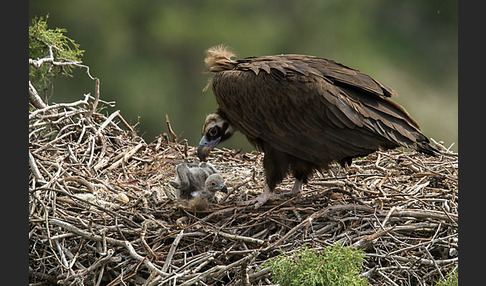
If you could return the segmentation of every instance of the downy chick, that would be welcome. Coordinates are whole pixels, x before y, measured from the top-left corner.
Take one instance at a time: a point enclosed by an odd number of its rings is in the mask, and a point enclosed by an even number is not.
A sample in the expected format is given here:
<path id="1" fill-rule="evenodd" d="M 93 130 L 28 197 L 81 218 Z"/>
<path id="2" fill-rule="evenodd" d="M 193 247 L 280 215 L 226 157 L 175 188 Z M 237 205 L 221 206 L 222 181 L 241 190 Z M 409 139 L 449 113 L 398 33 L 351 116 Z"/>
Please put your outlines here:
<path id="1" fill-rule="evenodd" d="M 177 165 L 176 170 L 177 176 L 175 181 L 168 182 L 176 189 L 176 195 L 178 199 L 188 200 L 197 197 L 201 193 L 203 196 L 214 197 L 214 193 L 218 190 L 225 191 L 223 180 L 213 165 L 206 162 L 202 162 L 196 167 L 188 167 L 188 164 L 184 163 Z M 215 176 L 211 177 L 211 175 L 219 175 L 219 177 Z M 222 182 L 223 186 L 220 186 Z"/>
<path id="2" fill-rule="evenodd" d="M 192 198 L 195 198 L 200 197 L 204 199 L 206 199 L 211 202 L 218 202 L 216 201 L 216 197 L 215 195 L 216 191 L 221 191 L 227 193 L 227 187 L 225 186 L 223 177 L 218 173 L 213 173 L 215 174 L 212 174 L 206 179 L 205 184 L 205 189 L 192 192 L 191 194 Z"/>
<path id="3" fill-rule="evenodd" d="M 198 211 L 206 211 L 210 209 L 210 203 L 218 203 L 217 199 L 215 195 L 216 191 L 221 191 L 227 193 L 227 188 L 224 183 L 223 177 L 219 174 L 211 174 L 205 182 L 205 189 L 203 190 L 196 191 L 191 194 L 194 197 L 189 200 L 188 205 L 191 210 Z"/>

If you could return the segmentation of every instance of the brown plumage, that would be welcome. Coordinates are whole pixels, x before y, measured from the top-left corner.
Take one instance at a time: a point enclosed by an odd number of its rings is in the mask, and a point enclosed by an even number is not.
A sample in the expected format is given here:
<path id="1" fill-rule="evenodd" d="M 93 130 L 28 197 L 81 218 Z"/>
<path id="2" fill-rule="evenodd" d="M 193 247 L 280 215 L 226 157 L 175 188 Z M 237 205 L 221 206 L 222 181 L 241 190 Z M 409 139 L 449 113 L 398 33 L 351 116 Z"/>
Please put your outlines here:
<path id="1" fill-rule="evenodd" d="M 230 137 L 235 130 L 242 132 L 254 146 L 265 153 L 264 163 L 267 185 L 266 192 L 251 202 L 257 207 L 264 203 L 273 193 L 275 186 L 283 180 L 289 172 L 297 179 L 292 191 L 299 192 L 315 170 L 325 170 L 331 162 L 337 161 L 343 166 L 351 164 L 352 158 L 369 154 L 377 150 L 383 150 L 402 146 L 432 155 L 439 151 L 429 145 L 429 140 L 421 132 L 417 123 L 401 106 L 389 99 L 395 92 L 390 88 L 355 69 L 350 68 L 334 61 L 312 56 L 292 54 L 256 57 L 234 60 L 234 55 L 221 45 L 206 51 L 207 55 L 205 60 L 209 71 L 216 73 L 211 83 L 214 94 L 219 107 L 216 113 L 208 116 L 203 129 L 203 134 L 198 151 L 199 157 L 204 160 L 214 146 Z"/>

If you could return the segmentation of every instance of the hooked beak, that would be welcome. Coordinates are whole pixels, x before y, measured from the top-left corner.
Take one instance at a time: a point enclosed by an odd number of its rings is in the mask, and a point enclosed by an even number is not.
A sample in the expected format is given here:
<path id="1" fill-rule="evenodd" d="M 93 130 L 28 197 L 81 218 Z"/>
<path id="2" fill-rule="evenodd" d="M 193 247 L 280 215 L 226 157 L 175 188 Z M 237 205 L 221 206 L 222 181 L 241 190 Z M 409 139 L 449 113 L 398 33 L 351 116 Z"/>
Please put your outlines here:
<path id="1" fill-rule="evenodd" d="M 203 136 L 200 141 L 199 144 L 197 151 L 197 154 L 201 161 L 205 161 L 211 150 L 220 142 L 221 138 L 222 137 L 217 137 L 216 139 L 207 141 L 209 140 L 205 137 L 207 136 Z"/>
<path id="2" fill-rule="evenodd" d="M 223 185 L 223 186 L 220 191 L 226 193 L 228 192 L 226 185 Z"/>

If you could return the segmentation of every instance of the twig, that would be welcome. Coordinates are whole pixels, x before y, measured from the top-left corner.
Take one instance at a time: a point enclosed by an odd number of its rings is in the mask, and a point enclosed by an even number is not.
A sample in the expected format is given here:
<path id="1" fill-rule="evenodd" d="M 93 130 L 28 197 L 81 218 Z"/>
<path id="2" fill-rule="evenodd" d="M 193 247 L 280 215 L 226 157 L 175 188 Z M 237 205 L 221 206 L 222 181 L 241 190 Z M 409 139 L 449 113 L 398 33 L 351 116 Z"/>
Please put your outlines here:
<path id="1" fill-rule="evenodd" d="M 116 239 L 108 237 L 105 237 L 107 243 L 108 243 L 126 248 L 132 258 L 136 259 L 138 261 L 143 261 L 146 266 L 152 271 L 153 270 L 157 271 L 158 274 L 164 277 L 168 275 L 168 274 L 164 272 L 159 269 L 152 263 L 137 253 L 130 242 Z M 70 224 L 60 220 L 56 219 L 51 219 L 50 222 L 52 225 L 56 225 L 61 227 L 67 230 L 83 237 L 87 239 L 99 242 L 103 242 L 103 237 L 98 235 L 92 234 L 82 230 Z"/>
<path id="2" fill-rule="evenodd" d="M 133 128 L 123 117 L 120 113 L 118 114 L 117 115 L 117 116 L 126 128 L 131 132 L 132 136 L 135 136 L 136 131 Z"/>
<path id="3" fill-rule="evenodd" d="M 455 224 L 457 224 L 458 220 L 458 219 L 457 215 L 451 214 L 444 214 L 434 211 L 430 210 L 426 211 L 420 210 L 412 210 L 408 209 L 410 210 L 395 210 L 395 212 L 391 214 L 391 216 L 396 217 L 407 217 L 424 218 L 437 219 L 446 221 L 450 221 Z"/>
<path id="4" fill-rule="evenodd" d="M 395 206 L 393 206 L 390 210 L 385 217 L 386 218 L 382 221 L 381 226 L 384 227 L 388 221 L 391 215 L 393 214 L 397 207 Z"/>
<path id="5" fill-rule="evenodd" d="M 144 258 L 143 260 L 138 263 L 133 271 L 129 274 L 125 276 L 121 275 L 123 274 L 123 272 L 115 279 L 108 284 L 106 285 L 109 286 L 114 286 L 119 284 L 122 283 L 125 285 L 123 282 L 136 275 L 140 266 L 145 260 Z M 156 270 L 152 270 L 155 271 L 156 273 Z"/>
<path id="6" fill-rule="evenodd" d="M 183 236 L 184 232 L 185 231 L 181 230 L 174 240 L 169 251 L 166 259 L 164 264 L 162 268 L 162 272 L 166 273 L 168 269 L 172 260 L 174 254 L 180 241 Z"/>
<path id="7" fill-rule="evenodd" d="M 99 128 L 95 134 L 96 137 L 99 137 L 104 129 L 108 126 L 108 125 L 120 112 L 120 110 L 117 110 L 111 114 Z"/>
<path id="8" fill-rule="evenodd" d="M 37 180 L 44 181 L 45 181 L 44 177 L 43 177 L 38 168 L 34 158 L 30 151 L 29 152 L 29 165 L 34 175 L 37 179 Z"/>
<path id="9" fill-rule="evenodd" d="M 329 187 L 343 187 L 347 184 L 343 181 L 331 180 L 333 181 L 314 181 L 310 184 L 315 185 L 317 185 Z"/>
<path id="10" fill-rule="evenodd" d="M 174 132 L 171 126 L 171 124 L 169 120 L 168 114 L 166 114 L 166 122 L 168 130 L 172 138 L 172 142 L 177 143 L 178 138 L 177 136 Z"/>
<path id="11" fill-rule="evenodd" d="M 389 284 L 396 286 L 400 286 L 393 281 L 393 280 L 383 273 L 381 271 L 377 270 L 376 269 L 376 273 L 380 274 L 380 275 L 386 279 L 388 283 L 391 283 Z"/>
<path id="12" fill-rule="evenodd" d="M 271 249 L 277 245 L 282 242 L 299 229 L 308 225 L 312 223 L 316 218 L 320 217 L 325 216 L 330 212 L 340 210 L 362 210 L 370 212 L 373 212 L 374 210 L 368 207 L 360 205 L 339 205 L 335 206 L 330 206 L 326 208 L 320 210 L 307 217 L 306 219 L 294 227 L 278 240 L 266 247 L 263 251 L 267 251 Z"/>
<path id="13" fill-rule="evenodd" d="M 240 276 L 241 274 L 241 280 L 240 285 L 243 286 L 251 286 L 250 281 L 248 270 L 248 261 L 244 261 L 241 265 L 240 267 L 241 269 Z"/>
<path id="14" fill-rule="evenodd" d="M 145 146 L 145 143 L 139 143 L 139 144 L 129 151 L 124 154 L 122 158 L 121 158 L 110 166 L 108 167 L 104 170 L 101 172 L 111 171 L 115 169 L 121 164 L 124 162 L 126 162 L 133 156 L 143 147 Z"/>
<path id="15" fill-rule="evenodd" d="M 410 263 L 417 263 L 422 264 L 428 266 L 434 266 L 435 264 L 440 265 L 446 265 L 450 264 L 455 263 L 459 260 L 457 257 L 449 259 L 446 259 L 434 260 L 422 258 L 413 255 L 406 257 L 398 256 L 392 255 L 394 256 L 385 257 L 389 254 L 383 255 L 368 253 L 367 255 L 372 257 L 389 258 L 399 261 Z"/>
<path id="16" fill-rule="evenodd" d="M 29 81 L 29 101 L 35 108 L 40 109 L 46 108 L 47 106 L 40 97 L 37 92 L 37 91 L 32 84 L 30 80 Z"/>
<path id="17" fill-rule="evenodd" d="M 93 102 L 90 110 L 87 114 L 86 117 L 91 117 L 94 112 L 95 112 L 98 105 L 99 100 L 100 96 L 100 81 L 97 77 L 95 80 L 95 93 L 94 102 Z"/>
<path id="18" fill-rule="evenodd" d="M 50 45 L 42 41 L 48 47 L 49 55 L 48 57 L 35 60 L 29 58 L 29 65 L 32 65 L 37 68 L 46 63 L 50 63 L 54 66 L 75 66 L 80 67 L 86 69 L 86 72 L 90 78 L 90 79 L 94 80 L 95 79 L 90 73 L 90 71 L 89 66 L 83 65 L 82 65 L 80 61 L 68 61 L 60 62 L 55 60 L 52 49 L 55 48 L 59 49 L 58 48 L 52 45 Z"/>
<path id="19" fill-rule="evenodd" d="M 94 186 L 85 179 L 79 176 L 70 176 L 62 179 L 60 182 L 64 184 L 64 186 L 67 181 L 73 181 L 81 184 L 87 187 L 89 192 L 94 192 Z"/>
<path id="20" fill-rule="evenodd" d="M 49 190 L 61 193 L 68 196 L 73 199 L 81 201 L 85 203 L 93 206 L 101 210 L 114 217 L 115 218 L 117 217 L 125 221 L 131 225 L 136 227 L 142 230 L 142 226 L 139 224 L 130 219 L 125 216 L 115 212 L 111 210 L 94 203 L 77 196 L 73 195 L 66 191 L 62 189 L 55 189 L 43 187 L 39 188 L 35 190 Z"/>
<path id="21" fill-rule="evenodd" d="M 262 245 L 266 242 L 264 240 L 258 239 L 251 237 L 242 236 L 240 235 L 230 234 L 220 231 L 209 231 L 212 233 L 216 235 L 219 235 L 226 238 L 236 240 L 240 240 L 240 241 L 252 243 L 258 245 Z"/>
<path id="22" fill-rule="evenodd" d="M 113 258 L 114 251 L 113 249 L 109 249 L 105 255 L 104 257 L 98 259 L 92 264 L 88 267 L 68 277 L 61 282 L 66 283 L 68 283 L 67 282 L 76 278 L 84 276 L 96 270 L 96 268 L 101 267 L 109 263 L 116 261 L 116 262 L 120 262 L 122 258 L 118 257 Z"/>
<path id="23" fill-rule="evenodd" d="M 386 234 L 394 229 L 396 227 L 391 227 L 389 228 L 384 230 L 364 237 L 354 243 L 353 244 L 354 247 L 360 248 L 364 248 L 368 247 L 369 243 Z"/>
<path id="24" fill-rule="evenodd" d="M 183 147 L 184 145 L 183 151 L 184 157 L 187 158 L 188 156 L 188 143 L 187 139 L 183 139 Z"/>
<path id="25" fill-rule="evenodd" d="M 229 196 L 235 192 L 240 188 L 245 185 L 249 182 L 255 179 L 251 177 L 247 177 L 235 186 L 224 195 L 220 202 L 225 202 L 228 198 Z"/>
<path id="26" fill-rule="evenodd" d="M 179 286 L 181 286 L 192 285 L 199 281 L 201 281 L 207 278 L 212 277 L 217 277 L 222 273 L 235 268 L 254 259 L 260 252 L 258 251 L 253 251 L 251 254 L 245 257 L 241 258 L 241 259 L 226 266 L 216 266 L 202 273 L 191 279 L 186 281 Z"/>
<path id="27" fill-rule="evenodd" d="M 147 252 L 148 252 L 148 256 L 152 259 L 156 259 L 157 256 L 148 244 L 145 239 L 145 237 L 147 230 L 147 224 L 144 224 L 143 227 L 143 229 L 140 235 L 140 239 L 142 243 L 142 244 Z"/>

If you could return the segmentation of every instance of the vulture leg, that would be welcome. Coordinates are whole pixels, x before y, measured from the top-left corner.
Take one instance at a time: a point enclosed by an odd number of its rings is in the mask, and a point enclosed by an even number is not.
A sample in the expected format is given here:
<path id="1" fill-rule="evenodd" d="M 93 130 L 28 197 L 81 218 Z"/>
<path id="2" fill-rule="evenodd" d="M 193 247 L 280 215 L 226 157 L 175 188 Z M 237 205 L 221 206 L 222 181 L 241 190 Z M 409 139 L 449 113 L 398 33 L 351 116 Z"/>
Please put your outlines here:
<path id="1" fill-rule="evenodd" d="M 296 179 L 294 183 L 294 185 L 290 193 L 290 194 L 294 195 L 298 194 L 302 191 L 303 187 L 303 180 L 299 179 Z"/>
<path id="2" fill-rule="evenodd" d="M 276 194 L 283 195 L 287 197 L 291 197 L 300 193 L 303 189 L 303 181 L 300 179 L 296 179 L 292 188 L 292 189 L 277 187 L 275 189 Z"/>
<path id="3" fill-rule="evenodd" d="M 256 198 L 252 200 L 240 202 L 239 205 L 252 205 L 253 203 L 255 209 L 259 207 L 273 197 L 282 195 L 285 196 L 292 196 L 302 192 L 303 184 L 307 182 L 308 178 L 313 172 L 315 167 L 313 165 L 309 166 L 306 162 L 277 150 L 267 143 L 265 142 L 259 142 L 265 154 L 263 159 L 263 163 L 266 180 L 266 186 L 264 192 Z M 283 181 L 283 180 L 291 170 L 295 179 L 294 187 L 290 190 L 280 189 L 275 186 Z M 288 191 L 285 193 L 275 193 L 275 190 Z"/>

